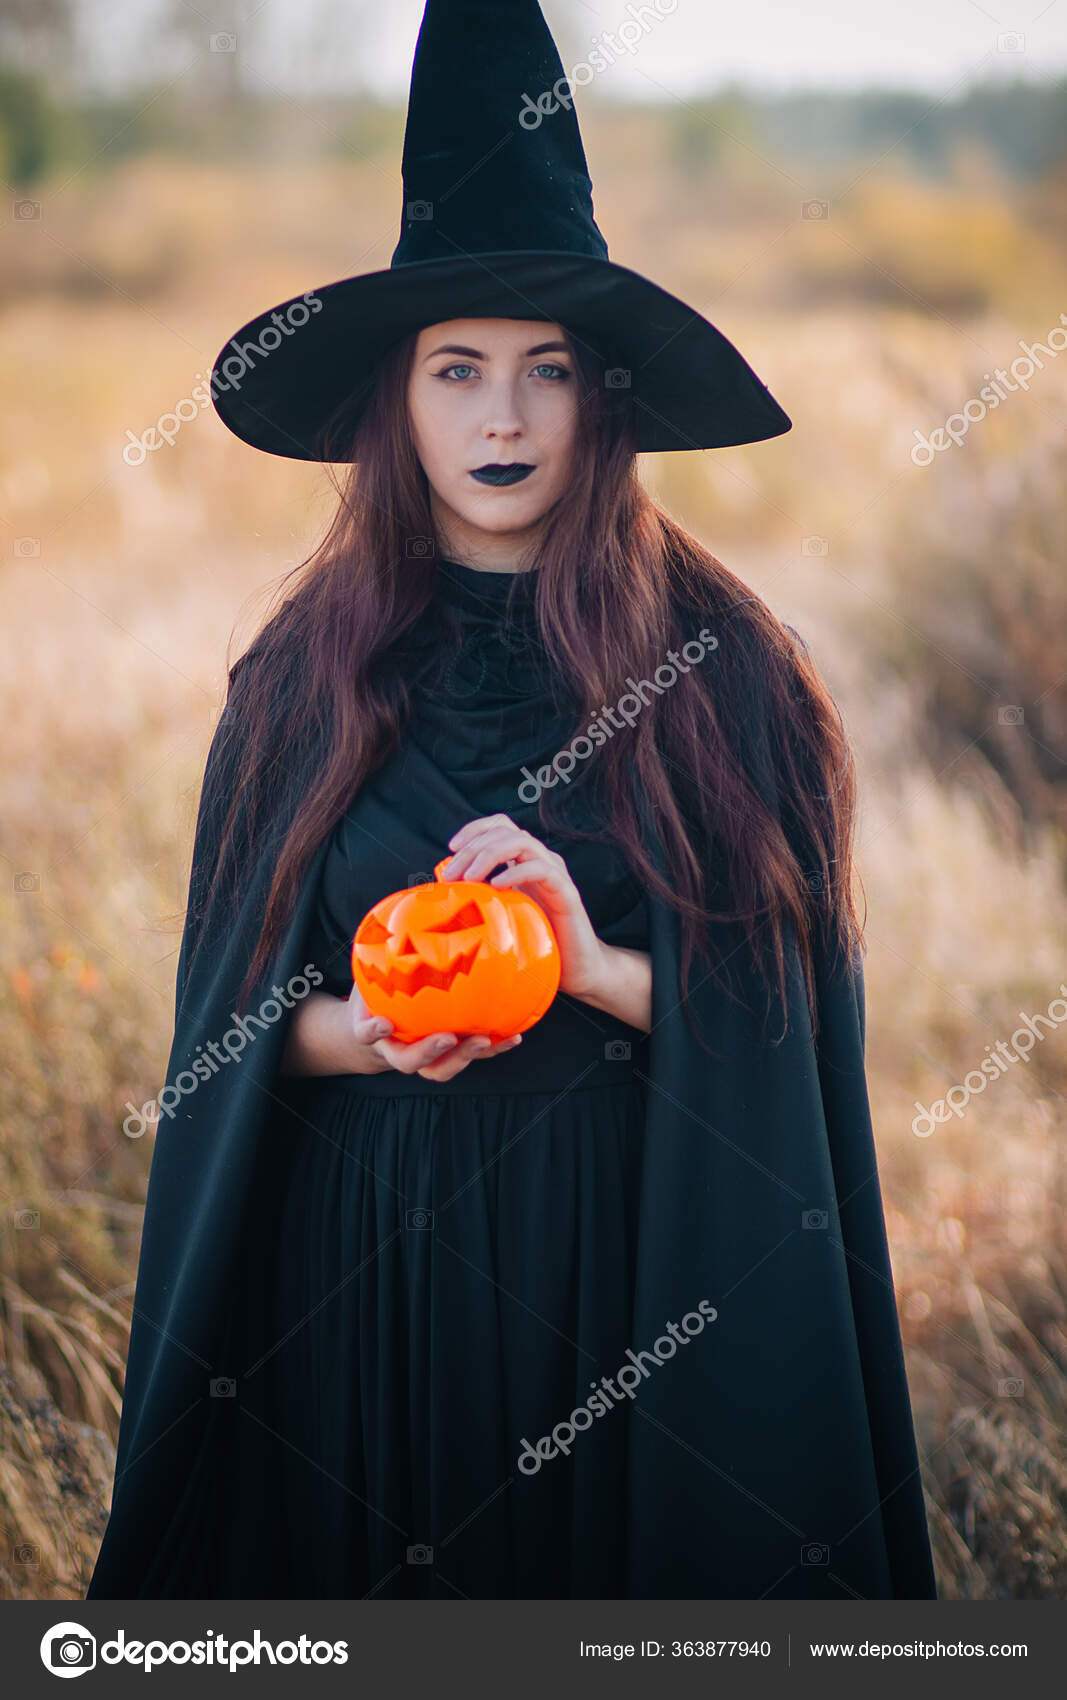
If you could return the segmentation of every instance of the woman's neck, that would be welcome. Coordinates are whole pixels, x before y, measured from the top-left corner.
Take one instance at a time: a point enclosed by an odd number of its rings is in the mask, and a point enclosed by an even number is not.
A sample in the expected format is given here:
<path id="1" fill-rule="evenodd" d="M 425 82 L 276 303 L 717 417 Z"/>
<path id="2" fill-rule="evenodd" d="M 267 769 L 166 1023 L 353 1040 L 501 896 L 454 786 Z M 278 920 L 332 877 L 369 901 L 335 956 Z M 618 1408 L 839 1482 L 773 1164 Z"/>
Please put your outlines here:
<path id="1" fill-rule="evenodd" d="M 476 571 L 521 573 L 536 565 L 536 552 L 540 534 L 540 527 L 532 535 L 533 527 L 514 533 L 490 533 L 468 524 L 457 514 L 434 511 L 433 515 L 439 550 L 445 558 Z"/>

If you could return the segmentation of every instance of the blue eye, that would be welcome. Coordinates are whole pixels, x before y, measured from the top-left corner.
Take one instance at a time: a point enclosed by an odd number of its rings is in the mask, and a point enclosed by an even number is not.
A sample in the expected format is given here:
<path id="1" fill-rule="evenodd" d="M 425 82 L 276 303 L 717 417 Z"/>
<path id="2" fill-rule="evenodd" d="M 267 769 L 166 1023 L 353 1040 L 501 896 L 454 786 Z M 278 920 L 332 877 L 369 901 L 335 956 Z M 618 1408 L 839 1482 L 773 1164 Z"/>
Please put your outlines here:
<path id="1" fill-rule="evenodd" d="M 434 376 L 447 380 L 449 379 L 449 374 L 460 371 L 466 374 L 473 372 L 473 367 L 463 362 L 459 362 L 443 369 Z M 463 379 L 458 379 L 457 381 L 463 381 Z"/>
<path id="2" fill-rule="evenodd" d="M 535 373 L 542 375 L 546 373 L 553 375 L 554 380 L 563 380 L 570 377 L 570 370 L 554 363 L 545 362 L 534 368 Z"/>

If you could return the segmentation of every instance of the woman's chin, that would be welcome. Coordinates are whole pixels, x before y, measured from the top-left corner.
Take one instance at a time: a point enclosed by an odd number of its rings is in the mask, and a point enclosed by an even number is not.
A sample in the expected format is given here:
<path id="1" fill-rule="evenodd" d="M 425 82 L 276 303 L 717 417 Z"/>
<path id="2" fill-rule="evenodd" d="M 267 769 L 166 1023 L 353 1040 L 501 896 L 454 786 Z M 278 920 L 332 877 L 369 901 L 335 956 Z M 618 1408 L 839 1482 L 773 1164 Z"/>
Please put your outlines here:
<path id="1" fill-rule="evenodd" d="M 493 534 L 510 533 L 526 530 L 536 526 L 547 514 L 548 508 L 541 499 L 535 503 L 516 497 L 505 491 L 495 490 L 481 497 L 466 500 L 462 506 L 455 509 L 463 521 L 469 525 Z"/>

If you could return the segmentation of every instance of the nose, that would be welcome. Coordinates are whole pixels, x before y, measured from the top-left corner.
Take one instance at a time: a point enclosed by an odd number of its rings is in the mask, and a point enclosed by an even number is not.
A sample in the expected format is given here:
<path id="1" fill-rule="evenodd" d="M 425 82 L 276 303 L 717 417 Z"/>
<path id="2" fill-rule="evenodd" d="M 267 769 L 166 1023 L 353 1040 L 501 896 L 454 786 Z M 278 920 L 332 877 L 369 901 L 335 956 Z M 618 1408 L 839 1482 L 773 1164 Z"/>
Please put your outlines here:
<path id="1" fill-rule="evenodd" d="M 481 430 L 484 439 L 512 442 L 523 436 L 525 427 L 517 397 L 516 387 L 510 380 L 502 378 L 494 384 L 488 397 L 488 406 Z"/>

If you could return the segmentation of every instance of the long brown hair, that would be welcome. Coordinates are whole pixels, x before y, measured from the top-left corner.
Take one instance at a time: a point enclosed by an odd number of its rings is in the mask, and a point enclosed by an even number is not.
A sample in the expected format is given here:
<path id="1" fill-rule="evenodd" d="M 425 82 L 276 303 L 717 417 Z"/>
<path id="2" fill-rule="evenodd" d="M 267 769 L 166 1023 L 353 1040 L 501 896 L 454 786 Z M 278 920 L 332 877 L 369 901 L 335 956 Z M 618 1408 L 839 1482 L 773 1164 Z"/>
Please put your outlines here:
<path id="1" fill-rule="evenodd" d="M 759 598 L 665 512 L 638 482 L 632 393 L 603 375 L 615 358 L 568 334 L 579 380 L 580 420 L 570 487 L 547 516 L 537 554 L 536 619 L 550 664 L 575 707 L 575 733 L 704 630 L 717 639 L 710 655 L 635 717 L 625 736 L 609 736 L 589 762 L 605 807 L 603 830 L 583 833 L 554 813 L 554 792 L 543 788 L 537 810 L 544 831 L 589 838 L 611 833 L 639 884 L 680 914 L 683 940 L 681 992 L 687 1010 L 691 963 L 700 954 L 718 978 L 738 946 L 785 1003 L 794 939 L 814 1029 L 818 1024 L 814 958 L 821 947 L 851 955 L 863 942 L 851 891 L 855 791 L 851 754 L 839 713 L 805 649 Z M 412 439 L 405 395 L 417 336 L 413 332 L 382 359 L 356 427 L 342 408 L 323 439 L 326 462 L 350 458 L 331 525 L 316 550 L 280 581 L 298 580 L 231 671 L 224 736 L 233 788 L 204 910 L 225 885 L 233 893 L 273 823 L 278 855 L 259 936 L 240 994 L 242 1001 L 274 959 L 311 857 L 364 783 L 401 740 L 411 703 L 400 654 L 432 598 L 438 552 L 427 484 Z"/>

